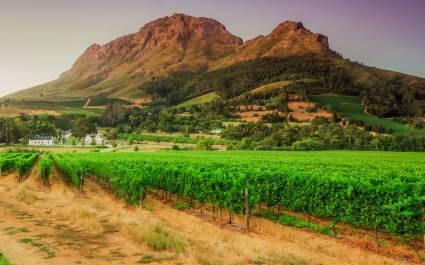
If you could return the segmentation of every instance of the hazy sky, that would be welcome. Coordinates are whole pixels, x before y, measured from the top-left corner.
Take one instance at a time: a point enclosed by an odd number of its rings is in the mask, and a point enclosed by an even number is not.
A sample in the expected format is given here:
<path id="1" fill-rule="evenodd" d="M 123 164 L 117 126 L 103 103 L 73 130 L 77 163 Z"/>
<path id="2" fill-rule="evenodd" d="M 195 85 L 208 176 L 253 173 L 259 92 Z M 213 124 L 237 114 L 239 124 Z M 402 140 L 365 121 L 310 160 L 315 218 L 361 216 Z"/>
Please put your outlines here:
<path id="1" fill-rule="evenodd" d="M 370 65 L 425 77 L 425 0 L 232 0 L 71 0 L 0 0 L 0 96 L 57 78 L 60 73 L 68 69 L 81 53 L 92 43 L 102 44 L 122 35 L 135 32 L 147 22 L 177 12 L 191 15 L 215 18 L 221 22 L 234 34 L 246 40 L 261 34 L 267 34 L 282 21 L 287 20 L 302 21 L 306 27 L 313 31 L 323 33 L 329 37 L 331 47 L 347 57 Z"/>

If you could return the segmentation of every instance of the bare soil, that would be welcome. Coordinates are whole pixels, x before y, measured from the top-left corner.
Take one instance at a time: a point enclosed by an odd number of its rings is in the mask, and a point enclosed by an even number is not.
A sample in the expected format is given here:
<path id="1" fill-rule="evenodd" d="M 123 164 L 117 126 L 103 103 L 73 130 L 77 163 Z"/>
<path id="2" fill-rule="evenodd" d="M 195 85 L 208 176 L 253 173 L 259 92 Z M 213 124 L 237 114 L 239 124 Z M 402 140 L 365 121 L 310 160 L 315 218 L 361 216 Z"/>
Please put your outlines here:
<path id="1" fill-rule="evenodd" d="M 307 109 L 310 108 L 317 107 L 314 103 L 308 102 L 304 102 L 298 101 L 300 102 L 290 102 L 288 103 L 288 107 L 292 110 L 290 114 L 291 115 L 295 118 L 300 121 L 310 121 L 314 119 L 319 117 L 326 118 L 331 118 L 333 114 L 323 109 L 319 108 L 318 107 L 316 112 L 308 112 Z"/>
<path id="2" fill-rule="evenodd" d="M 314 103 L 302 101 L 296 101 L 292 102 L 288 102 L 288 107 L 292 110 L 288 114 L 295 118 L 299 121 L 304 122 L 309 122 L 317 118 L 331 118 L 332 114 L 324 109 L 318 108 Z M 273 112 L 272 110 L 267 110 L 263 107 L 258 105 L 241 105 L 239 107 L 240 111 L 236 112 L 236 115 L 241 116 L 240 121 L 247 122 L 256 122 L 260 121 L 262 117 Z M 314 107 L 318 110 L 314 112 L 308 112 L 307 109 Z M 283 115 L 285 113 L 279 113 Z"/>
<path id="3" fill-rule="evenodd" d="M 416 262 L 409 257 L 385 255 L 374 250 L 369 250 L 355 242 L 282 226 L 259 218 L 252 218 L 251 232 L 245 233 L 241 224 L 243 219 L 239 217 L 235 218 L 236 224 L 229 225 L 225 220 L 219 221 L 208 212 L 201 214 L 199 209 L 177 210 L 153 195 L 148 196 L 144 208 L 129 207 L 123 202 L 91 180 L 86 180 L 85 191 L 82 195 L 67 186 L 58 172 L 54 171 L 49 187 L 44 187 L 40 182 L 34 170 L 23 183 L 17 183 L 15 173 L 0 178 L 0 248 L 13 263 L 19 265 L 57 265 L 88 264 L 92 265 L 115 264 L 368 264 L 372 265 L 389 264 L 411 264 L 406 261 Z M 184 247 L 181 251 L 171 250 L 154 251 L 142 236 L 150 227 L 159 225 L 178 242 L 183 242 Z M 400 247 L 403 253 L 411 253 L 406 249 Z M 364 241 L 370 243 L 366 236 Z"/>

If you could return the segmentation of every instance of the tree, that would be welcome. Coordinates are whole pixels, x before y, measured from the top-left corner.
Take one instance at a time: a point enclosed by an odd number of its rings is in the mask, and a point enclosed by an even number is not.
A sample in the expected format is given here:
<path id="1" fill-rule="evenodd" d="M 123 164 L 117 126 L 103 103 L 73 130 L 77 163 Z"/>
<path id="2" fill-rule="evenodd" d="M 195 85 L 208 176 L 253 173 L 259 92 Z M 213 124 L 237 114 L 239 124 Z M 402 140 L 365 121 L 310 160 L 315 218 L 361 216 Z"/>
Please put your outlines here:
<path id="1" fill-rule="evenodd" d="M 129 145 L 133 145 L 134 143 L 134 137 L 132 136 L 131 135 L 128 139 L 128 143 Z"/>
<path id="2" fill-rule="evenodd" d="M 97 132 L 97 129 L 95 124 L 88 119 L 86 118 L 80 118 L 75 121 L 73 130 L 73 134 L 75 134 L 78 138 L 82 138 L 88 134 L 95 133 Z"/>

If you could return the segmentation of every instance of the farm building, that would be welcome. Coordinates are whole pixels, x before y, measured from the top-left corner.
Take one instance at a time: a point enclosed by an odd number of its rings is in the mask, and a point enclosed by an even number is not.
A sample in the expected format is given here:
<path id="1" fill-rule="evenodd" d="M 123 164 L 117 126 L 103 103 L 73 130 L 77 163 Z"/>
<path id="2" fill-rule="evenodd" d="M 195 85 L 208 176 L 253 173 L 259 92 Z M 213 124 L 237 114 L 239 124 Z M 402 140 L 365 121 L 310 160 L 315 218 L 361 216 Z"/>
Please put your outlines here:
<path id="1" fill-rule="evenodd" d="M 50 146 L 54 144 L 54 137 L 52 136 L 35 136 L 29 139 L 29 145 L 34 146 Z"/>
<path id="2" fill-rule="evenodd" d="M 89 134 L 85 136 L 84 143 L 88 145 L 94 144 L 99 145 L 103 145 L 104 143 L 104 138 L 102 134 Z"/>
<path id="3" fill-rule="evenodd" d="M 69 139 L 70 138 L 72 134 L 71 131 L 62 131 L 62 136 L 61 134 L 62 138 L 63 139 Z"/>

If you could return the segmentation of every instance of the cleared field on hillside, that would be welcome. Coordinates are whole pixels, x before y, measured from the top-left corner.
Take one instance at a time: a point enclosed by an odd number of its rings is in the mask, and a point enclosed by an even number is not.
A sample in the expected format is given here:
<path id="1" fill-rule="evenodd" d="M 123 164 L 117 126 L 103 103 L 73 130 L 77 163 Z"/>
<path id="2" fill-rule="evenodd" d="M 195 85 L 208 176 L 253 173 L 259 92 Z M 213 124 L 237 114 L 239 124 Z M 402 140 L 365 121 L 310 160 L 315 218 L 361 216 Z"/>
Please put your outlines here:
<path id="1" fill-rule="evenodd" d="M 314 102 L 322 106 L 330 106 L 335 112 L 340 113 L 344 116 L 353 120 L 359 121 L 363 121 L 366 125 L 376 125 L 384 128 L 391 131 L 401 133 L 414 133 L 418 131 L 407 127 L 400 123 L 387 119 L 379 118 L 365 113 L 359 97 L 355 96 L 347 96 L 331 94 L 323 94 L 325 95 L 310 96 L 310 99 Z"/>
<path id="2" fill-rule="evenodd" d="M 100 109 L 92 109 L 74 108 L 64 108 L 57 111 L 62 114 L 68 114 L 66 115 L 72 114 L 90 116 L 100 116 L 104 110 Z"/>
<path id="3" fill-rule="evenodd" d="M 212 102 L 213 101 L 220 98 L 215 92 L 210 92 L 212 93 L 208 93 L 201 96 L 190 99 L 176 106 L 179 107 L 187 107 L 195 105 L 200 105 Z"/>

